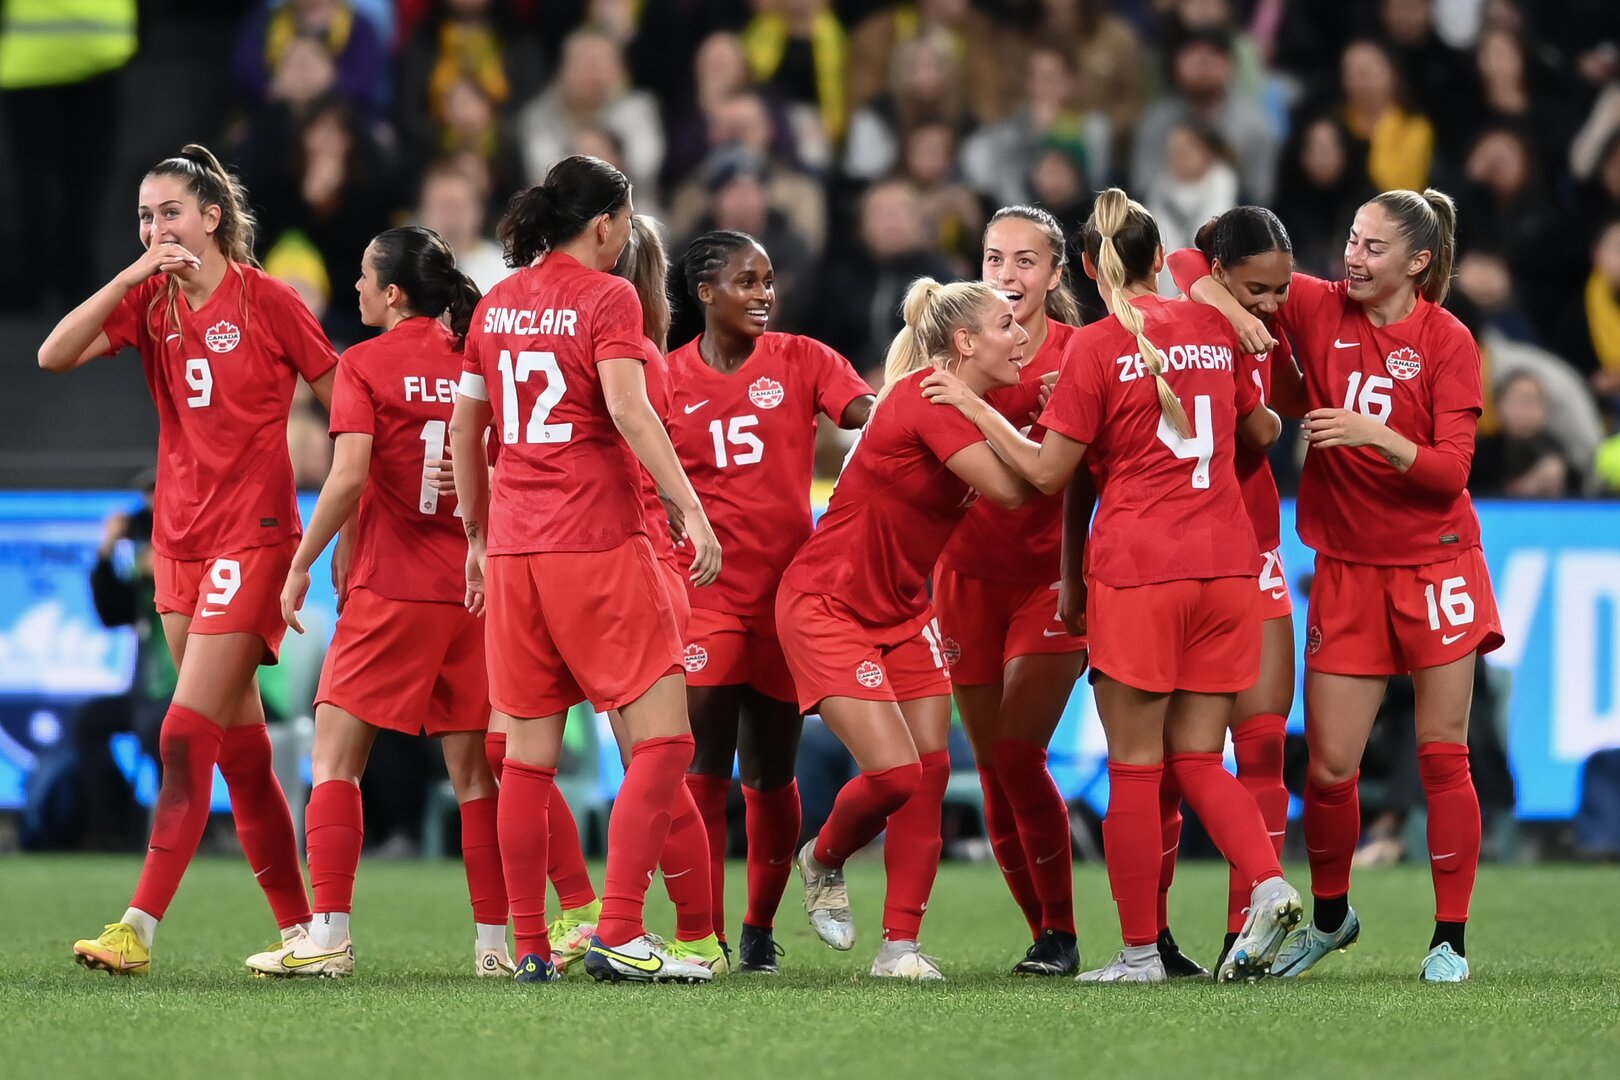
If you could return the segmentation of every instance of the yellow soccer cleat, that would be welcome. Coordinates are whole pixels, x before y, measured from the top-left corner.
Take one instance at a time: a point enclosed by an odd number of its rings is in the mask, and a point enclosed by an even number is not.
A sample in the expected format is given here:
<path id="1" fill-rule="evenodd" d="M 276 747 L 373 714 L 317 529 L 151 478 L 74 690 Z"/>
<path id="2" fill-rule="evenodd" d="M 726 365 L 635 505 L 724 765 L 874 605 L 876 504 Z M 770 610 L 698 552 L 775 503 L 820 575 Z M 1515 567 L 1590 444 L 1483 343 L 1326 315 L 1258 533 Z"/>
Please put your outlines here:
<path id="1" fill-rule="evenodd" d="M 150 948 L 141 942 L 133 927 L 124 923 L 107 924 L 99 939 L 77 941 L 73 949 L 76 963 L 93 970 L 103 970 L 113 975 L 147 975 L 151 969 L 152 959 Z"/>
<path id="2" fill-rule="evenodd" d="M 709 969 L 714 977 L 723 977 L 730 973 L 729 959 L 724 947 L 716 935 L 712 934 L 705 938 L 694 941 L 674 941 L 666 943 L 666 951 L 669 956 L 699 964 Z"/>
<path id="3" fill-rule="evenodd" d="M 600 899 L 582 907 L 562 911 L 561 917 L 551 923 L 548 929 L 548 937 L 551 944 L 551 961 L 559 972 L 564 972 L 584 957 L 594 935 L 601 910 Z"/>

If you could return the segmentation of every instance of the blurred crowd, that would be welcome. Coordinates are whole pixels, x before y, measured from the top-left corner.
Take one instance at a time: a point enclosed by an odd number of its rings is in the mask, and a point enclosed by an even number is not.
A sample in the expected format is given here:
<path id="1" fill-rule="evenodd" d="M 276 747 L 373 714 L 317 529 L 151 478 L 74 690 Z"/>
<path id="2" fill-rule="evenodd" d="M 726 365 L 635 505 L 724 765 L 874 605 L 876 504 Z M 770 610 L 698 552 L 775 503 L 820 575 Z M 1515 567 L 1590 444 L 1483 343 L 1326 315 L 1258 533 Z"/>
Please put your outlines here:
<path id="1" fill-rule="evenodd" d="M 349 286 L 368 237 L 406 219 L 438 229 L 484 288 L 509 272 L 491 235 L 507 198 L 570 152 L 612 160 L 634 180 L 636 206 L 661 218 L 673 256 L 700 230 L 737 228 L 762 238 L 778 274 L 777 328 L 816 335 L 872 374 L 899 323 L 898 301 L 911 278 L 975 275 L 985 218 L 1001 204 L 1039 202 L 1076 232 L 1098 187 L 1120 182 L 1157 215 L 1168 247 L 1187 245 L 1201 221 L 1243 201 L 1272 205 L 1291 232 L 1300 269 L 1334 278 L 1347 227 L 1359 202 L 1381 188 L 1439 186 L 1458 198 L 1461 234 L 1454 308 L 1481 340 L 1487 399 L 1473 486 L 1480 495 L 1548 498 L 1620 492 L 1620 209 L 1620 2 L 1598 0 L 576 0 L 272 0 L 254 5 L 228 58 L 237 100 L 229 130 L 208 134 L 247 182 L 262 221 L 259 255 L 269 271 L 295 284 L 341 346 L 364 335 Z M 1094 287 L 1075 282 L 1090 316 L 1100 311 Z M 677 321 L 674 342 L 697 332 L 688 309 Z"/>

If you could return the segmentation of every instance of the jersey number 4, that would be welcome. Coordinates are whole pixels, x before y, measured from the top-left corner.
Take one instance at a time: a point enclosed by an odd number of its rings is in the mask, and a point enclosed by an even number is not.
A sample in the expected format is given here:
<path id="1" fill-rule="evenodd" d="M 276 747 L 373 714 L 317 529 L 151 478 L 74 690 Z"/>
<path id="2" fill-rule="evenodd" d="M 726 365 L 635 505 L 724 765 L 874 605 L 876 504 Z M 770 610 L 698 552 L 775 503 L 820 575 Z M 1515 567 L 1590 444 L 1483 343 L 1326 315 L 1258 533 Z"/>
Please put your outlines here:
<path id="1" fill-rule="evenodd" d="M 524 351 L 518 353 L 515 362 L 509 350 L 501 350 L 498 365 L 502 378 L 503 424 L 502 443 L 554 444 L 569 442 L 574 431 L 571 423 L 547 423 L 550 413 L 561 400 L 566 390 L 564 376 L 554 354 L 550 352 Z M 526 383 L 537 373 L 543 376 L 545 384 L 536 398 L 520 440 L 519 410 L 517 390 L 517 383 Z"/>
<path id="2" fill-rule="evenodd" d="M 1195 461 L 1190 483 L 1194 489 L 1207 489 L 1210 485 L 1210 466 L 1215 449 L 1212 418 L 1211 399 L 1207 394 L 1194 397 L 1193 436 L 1186 439 L 1176 432 L 1164 416 L 1160 417 L 1157 434 L 1159 439 L 1178 459 Z"/>

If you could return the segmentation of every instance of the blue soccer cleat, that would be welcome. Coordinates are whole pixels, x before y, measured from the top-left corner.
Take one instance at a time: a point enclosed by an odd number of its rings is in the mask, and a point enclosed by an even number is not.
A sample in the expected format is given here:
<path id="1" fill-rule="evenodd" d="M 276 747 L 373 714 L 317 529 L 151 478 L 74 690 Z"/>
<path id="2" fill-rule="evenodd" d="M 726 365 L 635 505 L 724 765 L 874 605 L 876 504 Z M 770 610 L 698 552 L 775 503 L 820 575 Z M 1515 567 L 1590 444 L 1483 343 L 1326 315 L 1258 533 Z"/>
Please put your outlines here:
<path id="1" fill-rule="evenodd" d="M 1443 942 L 1430 950 L 1423 963 L 1420 976 L 1421 981 L 1436 983 L 1454 983 L 1466 981 L 1470 978 L 1470 971 L 1467 959 L 1454 951 L 1448 942 Z"/>
<path id="2" fill-rule="evenodd" d="M 1358 940 L 1360 929 L 1359 920 L 1353 908 L 1349 908 L 1341 926 L 1330 934 L 1317 929 L 1313 923 L 1295 931 L 1286 938 L 1271 967 L 1270 975 L 1281 978 L 1294 978 L 1305 974 L 1330 952 L 1346 950 Z"/>
<path id="3" fill-rule="evenodd" d="M 514 981 L 518 983 L 546 983 L 558 981 L 563 977 L 551 960 L 534 954 L 527 954 L 518 961 L 515 968 Z"/>

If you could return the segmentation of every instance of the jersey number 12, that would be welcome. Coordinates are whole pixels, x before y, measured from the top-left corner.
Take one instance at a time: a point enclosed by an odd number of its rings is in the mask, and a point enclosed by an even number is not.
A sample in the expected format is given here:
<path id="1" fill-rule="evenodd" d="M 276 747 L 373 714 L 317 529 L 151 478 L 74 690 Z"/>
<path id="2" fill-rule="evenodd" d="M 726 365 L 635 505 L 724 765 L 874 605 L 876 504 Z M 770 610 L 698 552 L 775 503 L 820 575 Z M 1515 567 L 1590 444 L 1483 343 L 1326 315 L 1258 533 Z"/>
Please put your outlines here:
<path id="1" fill-rule="evenodd" d="M 548 423 L 547 418 L 566 392 L 566 383 L 554 353 L 538 351 L 518 352 L 515 363 L 510 351 L 502 349 L 498 362 L 502 385 L 503 417 L 502 442 L 508 445 L 520 442 L 519 409 L 517 395 L 517 383 L 527 383 L 536 372 L 543 376 L 545 384 L 536 398 L 526 426 L 522 431 L 522 442 L 532 444 L 564 443 L 570 441 L 573 431 L 572 423 Z"/>

